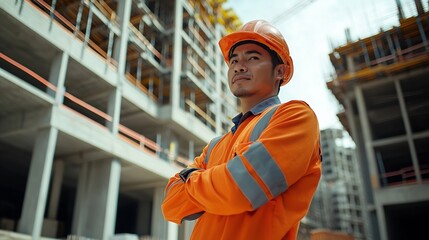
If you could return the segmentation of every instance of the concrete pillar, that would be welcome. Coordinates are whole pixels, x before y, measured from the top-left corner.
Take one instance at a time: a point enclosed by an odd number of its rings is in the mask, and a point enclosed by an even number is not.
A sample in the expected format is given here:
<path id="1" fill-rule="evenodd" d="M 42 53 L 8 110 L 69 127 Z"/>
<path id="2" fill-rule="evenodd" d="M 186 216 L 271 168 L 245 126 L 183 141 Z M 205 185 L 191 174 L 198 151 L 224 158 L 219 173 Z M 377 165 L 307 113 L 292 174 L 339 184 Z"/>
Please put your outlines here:
<path id="1" fill-rule="evenodd" d="M 106 208 L 104 209 L 105 213 L 104 225 L 102 239 L 107 239 L 114 235 L 116 222 L 117 205 L 119 192 L 121 165 L 120 161 L 116 159 L 112 159 L 111 162 L 108 162 L 110 169 L 108 180 L 104 183 L 108 183 L 107 190 Z"/>
<path id="2" fill-rule="evenodd" d="M 113 90 L 109 95 L 108 99 L 108 103 L 107 114 L 112 117 L 111 121 L 107 121 L 106 124 L 107 128 L 114 134 L 117 134 L 119 131 L 120 118 L 121 102 L 122 93 L 121 92 L 122 87 L 119 84 L 118 87 Z"/>
<path id="3" fill-rule="evenodd" d="M 195 104 L 195 89 L 192 89 L 190 93 L 189 100 L 193 103 Z M 193 116 L 195 116 L 195 112 L 194 108 L 190 107 L 190 114 Z"/>
<path id="4" fill-rule="evenodd" d="M 191 140 L 190 139 L 189 144 L 188 159 L 192 161 L 194 160 L 195 156 L 195 149 L 194 145 L 195 145 L 193 140 Z"/>
<path id="5" fill-rule="evenodd" d="M 86 212 L 82 211 L 83 206 L 87 205 L 86 200 L 87 200 L 86 195 L 87 193 L 86 188 L 86 184 L 88 180 L 88 163 L 83 163 L 80 167 L 79 175 L 78 179 L 77 190 L 75 201 L 72 224 L 71 233 L 77 235 L 81 234 L 81 226 L 82 222 L 79 220 L 85 217 L 84 213 Z"/>
<path id="6" fill-rule="evenodd" d="M 106 125 L 113 134 L 119 133 L 118 132 L 120 117 L 121 99 L 122 85 L 124 80 L 126 63 L 126 59 L 128 38 L 129 29 L 128 27 L 131 11 L 131 0 L 124 0 L 122 1 L 118 1 L 117 13 L 119 17 L 121 34 L 116 40 L 113 52 L 113 58 L 118 62 L 117 70 L 118 78 L 117 85 L 114 91 L 110 94 L 109 98 L 108 107 L 107 113 L 112 117 L 112 120 L 107 122 Z"/>
<path id="7" fill-rule="evenodd" d="M 372 138 L 369 120 L 366 108 L 363 94 L 361 86 L 355 86 L 355 93 L 362 133 L 364 146 L 367 159 L 368 167 L 369 174 L 372 187 L 372 195 L 375 196 L 375 192 L 380 189 L 380 182 L 378 174 L 378 171 L 374 149 L 372 145 Z M 380 235 L 381 239 L 385 240 L 386 231 L 382 225 L 384 221 L 380 220 L 385 217 L 378 211 L 380 207 L 377 201 L 376 196 L 373 200 L 373 203 L 376 211 L 369 211 L 370 222 L 374 228 L 378 222 L 379 234 L 376 229 L 372 228 L 372 232 L 375 238 Z"/>
<path id="8" fill-rule="evenodd" d="M 55 102 L 62 105 L 64 96 L 65 89 L 64 85 L 65 81 L 66 73 L 68 62 L 69 57 L 67 53 L 62 52 L 58 54 L 57 54 L 53 60 L 53 62 L 51 66 L 49 77 L 49 82 L 56 86 L 57 90 L 55 91 L 49 88 L 47 90 L 48 94 L 53 97 L 55 98 Z"/>
<path id="9" fill-rule="evenodd" d="M 81 169 L 82 173 L 79 177 L 83 177 L 83 181 L 79 181 L 75 213 L 73 224 L 72 234 L 78 235 L 91 238 L 104 239 L 109 239 L 114 234 L 120 178 L 121 165 L 119 160 L 113 159 L 108 160 L 102 160 L 84 163 L 85 166 Z"/>
<path id="10" fill-rule="evenodd" d="M 380 204 L 378 204 L 376 208 L 376 214 L 377 220 L 379 224 L 379 228 L 380 240 L 389 240 L 386 226 L 386 218 L 384 208 L 384 206 Z"/>
<path id="11" fill-rule="evenodd" d="M 377 164 L 376 163 L 376 159 L 374 151 L 372 144 L 372 137 L 369 120 L 367 112 L 363 94 L 361 86 L 355 86 L 355 93 L 356 99 L 359 115 L 365 146 L 366 155 L 368 162 L 371 182 L 372 188 L 376 190 L 380 188 L 380 184 L 379 180 Z"/>
<path id="12" fill-rule="evenodd" d="M 167 222 L 164 218 L 161 209 L 161 205 L 164 199 L 164 187 L 156 187 L 154 193 L 152 211 L 152 238 L 156 239 L 160 239 L 177 240 L 178 236 L 178 225 L 171 223 Z"/>
<path id="13" fill-rule="evenodd" d="M 55 238 L 58 233 L 58 223 L 57 216 L 58 208 L 60 197 L 63 178 L 64 168 L 64 162 L 61 160 L 55 160 L 53 164 L 52 178 L 52 182 L 49 195 L 50 194 L 48 206 L 48 213 L 46 218 L 43 223 L 42 230 L 42 235 L 46 237 L 51 237 Z"/>
<path id="14" fill-rule="evenodd" d="M 408 114 L 404 96 L 403 93 L 400 83 L 398 79 L 395 79 L 394 82 L 395 87 L 398 97 L 401 113 L 405 128 L 406 131 L 407 141 L 410 151 L 412 163 L 413 163 L 413 167 L 416 177 L 417 182 L 421 184 L 422 180 L 420 169 L 417 152 L 415 147 L 411 125 Z"/>
<path id="15" fill-rule="evenodd" d="M 171 129 L 167 127 L 168 128 L 163 128 L 161 133 L 159 137 L 158 138 L 157 142 L 161 147 L 164 151 L 160 153 L 159 157 L 166 160 L 170 160 L 171 153 L 169 152 L 170 150 L 171 133 Z"/>
<path id="16" fill-rule="evenodd" d="M 173 64 L 171 80 L 170 99 L 170 103 L 173 109 L 175 108 L 179 108 L 180 94 L 180 77 L 182 66 L 183 57 L 182 54 L 182 39 L 181 32 L 182 34 L 183 12 L 183 5 L 182 0 L 175 0 L 175 24 L 174 28 L 173 49 Z"/>
<path id="17" fill-rule="evenodd" d="M 131 0 L 121 0 L 123 1 L 118 1 L 117 14 L 119 18 L 120 24 L 121 35 L 116 39 L 114 48 L 113 53 L 113 58 L 117 61 L 118 65 L 118 73 L 123 75 L 125 70 L 126 60 L 126 54 L 128 39 L 129 28 L 128 27 L 131 11 Z"/>
<path id="18" fill-rule="evenodd" d="M 347 56 L 346 59 L 347 67 L 347 71 L 350 73 L 355 73 L 356 69 L 355 71 L 355 66 L 354 61 L 352 56 Z"/>
<path id="19" fill-rule="evenodd" d="M 359 188 L 359 195 L 357 196 L 362 196 L 362 200 L 361 202 L 363 209 L 363 217 L 366 221 L 363 221 L 364 226 L 365 234 L 371 240 L 374 235 L 375 231 L 374 229 L 378 228 L 377 222 L 371 222 L 369 215 L 370 209 L 369 205 L 373 205 L 373 194 L 372 190 L 369 176 L 369 172 L 367 160 L 363 150 L 364 146 L 359 131 L 360 128 L 358 123 L 356 122 L 351 101 L 349 96 L 345 96 L 344 99 L 345 106 L 347 117 L 350 127 L 351 135 L 357 146 L 356 153 L 357 163 L 359 171 L 359 182 L 362 184 Z"/>
<path id="20" fill-rule="evenodd" d="M 50 198 L 48 210 L 48 218 L 54 220 L 57 218 L 57 214 L 60 196 L 61 191 L 61 187 L 63 179 L 64 167 L 64 161 L 62 160 L 56 160 L 53 165 L 53 172 L 52 185 L 50 193 Z"/>
<path id="21" fill-rule="evenodd" d="M 156 155 L 160 158 L 165 159 L 164 152 L 162 144 L 162 134 L 158 132 L 156 135 L 156 144 L 162 149 L 157 150 Z"/>
<path id="22" fill-rule="evenodd" d="M 25 193 L 21 216 L 18 226 L 18 232 L 32 235 L 33 240 L 40 238 L 44 216 L 51 173 L 52 165 L 58 133 L 58 129 L 50 127 L 52 128 L 45 128 L 38 131 L 33 151 Z"/>

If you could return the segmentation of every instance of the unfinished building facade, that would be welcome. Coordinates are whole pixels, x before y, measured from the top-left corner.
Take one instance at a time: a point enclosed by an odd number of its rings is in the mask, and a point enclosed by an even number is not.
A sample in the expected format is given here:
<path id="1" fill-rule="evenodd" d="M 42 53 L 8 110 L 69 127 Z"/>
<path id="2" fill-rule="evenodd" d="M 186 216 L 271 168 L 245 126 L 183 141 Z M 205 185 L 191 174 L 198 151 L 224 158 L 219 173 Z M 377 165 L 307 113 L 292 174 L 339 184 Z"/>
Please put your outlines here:
<path id="1" fill-rule="evenodd" d="M 43 237 L 64 238 L 68 236 L 102 239 L 109 239 L 125 233 L 149 239 L 185 239 L 189 233 L 186 227 L 165 222 L 160 209 L 167 180 L 200 153 L 210 139 L 229 130 L 231 117 L 237 113 L 237 99 L 229 92 L 225 64 L 217 45 L 218 40 L 228 31 L 236 28 L 240 23 L 234 12 L 222 8 L 223 1 L 190 0 L 18 0 L 0 2 L 0 220 L 0 234 L 24 234 L 36 239 Z"/>
<path id="2" fill-rule="evenodd" d="M 393 240 L 398 239 L 418 239 L 425 235 L 426 225 L 424 220 L 429 214 L 429 65 L 429 12 L 425 11 L 420 0 L 415 0 L 417 15 L 407 18 L 403 15 L 400 1 L 396 1 L 399 12 L 399 25 L 374 35 L 337 48 L 329 55 L 337 75 L 328 83 L 328 87 L 344 107 L 344 112 L 339 114 L 339 118 L 356 143 L 362 172 L 362 180 L 365 191 L 365 209 L 370 218 L 371 239 Z"/>

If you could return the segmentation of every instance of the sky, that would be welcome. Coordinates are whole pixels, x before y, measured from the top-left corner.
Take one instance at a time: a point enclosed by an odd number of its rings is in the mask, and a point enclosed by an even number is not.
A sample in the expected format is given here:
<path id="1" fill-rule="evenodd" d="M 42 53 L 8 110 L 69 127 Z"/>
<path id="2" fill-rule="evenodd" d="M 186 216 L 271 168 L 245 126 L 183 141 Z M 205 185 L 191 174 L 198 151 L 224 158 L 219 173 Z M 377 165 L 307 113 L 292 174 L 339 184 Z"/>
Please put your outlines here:
<path id="1" fill-rule="evenodd" d="M 356 40 L 376 34 L 382 29 L 386 30 L 399 24 L 397 13 L 396 0 L 229 0 L 223 4 L 224 8 L 232 8 L 240 19 L 243 24 L 251 20 L 262 19 L 269 21 L 282 32 L 289 46 L 295 69 L 293 78 L 286 86 L 282 87 L 279 96 L 283 103 L 293 99 L 304 100 L 313 108 L 319 120 L 320 129 L 333 128 L 343 128 L 336 115 L 342 108 L 326 86 L 326 82 L 330 81 L 335 71 L 329 60 L 329 54 L 333 49 L 346 43 L 346 29 L 349 29 L 352 40 Z M 414 0 L 400 0 L 406 17 L 416 14 Z M 423 6 L 427 9 L 427 1 L 422 0 Z"/>

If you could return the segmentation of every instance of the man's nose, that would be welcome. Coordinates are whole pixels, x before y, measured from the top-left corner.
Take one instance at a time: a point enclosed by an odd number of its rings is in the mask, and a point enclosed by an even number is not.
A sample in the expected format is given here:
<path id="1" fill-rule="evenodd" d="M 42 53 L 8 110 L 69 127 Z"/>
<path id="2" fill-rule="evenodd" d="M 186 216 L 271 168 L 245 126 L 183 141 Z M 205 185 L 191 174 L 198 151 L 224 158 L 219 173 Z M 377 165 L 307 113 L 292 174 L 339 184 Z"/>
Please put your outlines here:
<path id="1" fill-rule="evenodd" d="M 240 72 L 245 72 L 247 71 L 247 67 L 239 61 L 239 62 L 236 63 L 234 67 L 234 71 L 235 73 Z"/>

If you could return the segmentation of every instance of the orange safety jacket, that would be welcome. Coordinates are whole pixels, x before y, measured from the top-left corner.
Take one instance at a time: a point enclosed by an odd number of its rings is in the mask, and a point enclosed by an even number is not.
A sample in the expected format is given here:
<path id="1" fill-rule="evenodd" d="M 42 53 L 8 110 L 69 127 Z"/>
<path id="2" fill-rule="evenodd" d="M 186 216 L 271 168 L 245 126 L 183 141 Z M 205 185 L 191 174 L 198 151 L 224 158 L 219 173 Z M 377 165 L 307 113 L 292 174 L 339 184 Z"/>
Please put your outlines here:
<path id="1" fill-rule="evenodd" d="M 231 131 L 221 137 L 213 139 L 204 149 L 201 155 L 195 158 L 194 163 L 188 167 L 201 168 L 190 174 L 185 183 L 177 174 L 170 179 L 165 190 L 165 198 L 161 208 L 166 220 L 179 224 L 183 221 L 198 218 L 192 234 L 191 239 L 211 239 L 215 240 L 224 239 L 244 240 L 255 239 L 296 239 L 300 220 L 306 215 L 321 175 L 321 158 L 318 122 L 316 116 L 309 106 L 304 101 L 291 101 L 280 105 L 267 107 L 264 111 L 246 119 L 241 123 L 234 134 Z"/>

